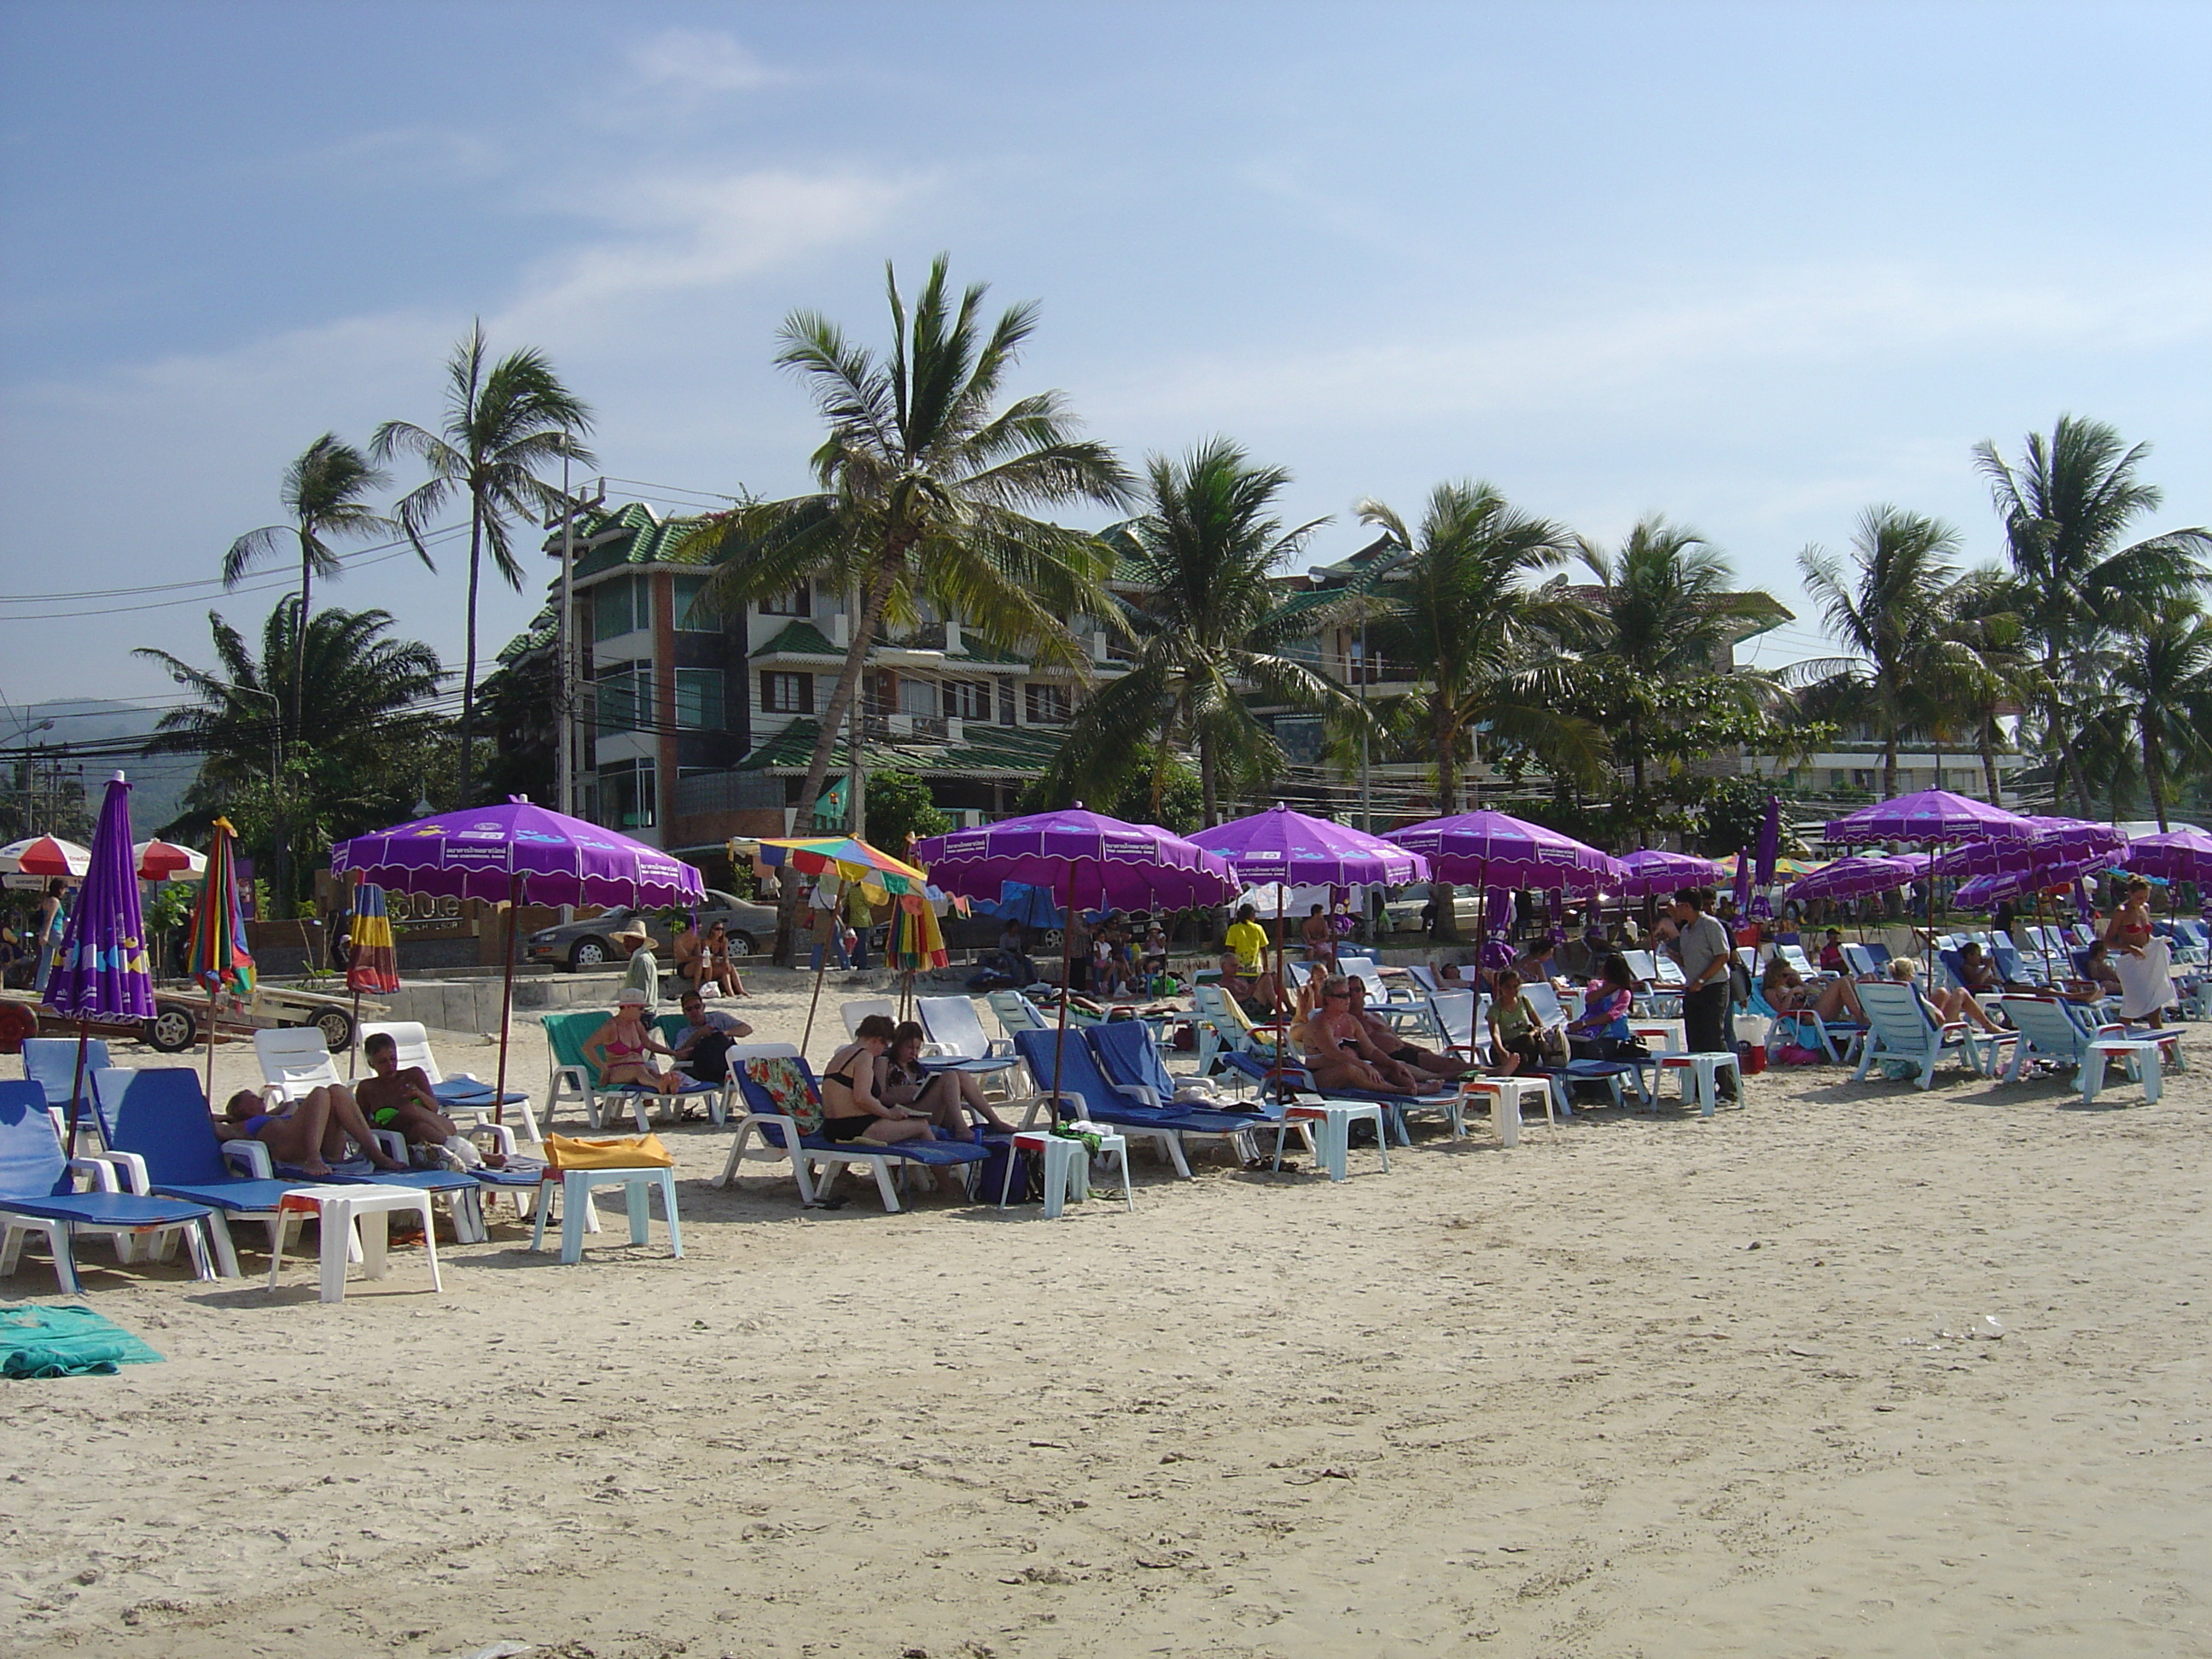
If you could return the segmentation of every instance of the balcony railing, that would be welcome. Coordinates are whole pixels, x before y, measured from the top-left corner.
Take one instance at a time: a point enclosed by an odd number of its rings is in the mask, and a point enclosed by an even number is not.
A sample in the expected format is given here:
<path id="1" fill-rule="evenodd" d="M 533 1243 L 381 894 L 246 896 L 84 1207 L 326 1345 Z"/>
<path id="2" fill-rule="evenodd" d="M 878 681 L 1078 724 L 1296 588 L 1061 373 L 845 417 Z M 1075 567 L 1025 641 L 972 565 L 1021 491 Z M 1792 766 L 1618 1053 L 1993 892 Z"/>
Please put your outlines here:
<path id="1" fill-rule="evenodd" d="M 673 813 L 678 817 L 763 808 L 781 809 L 785 805 L 785 780 L 756 772 L 727 770 L 681 776 L 675 781 Z"/>

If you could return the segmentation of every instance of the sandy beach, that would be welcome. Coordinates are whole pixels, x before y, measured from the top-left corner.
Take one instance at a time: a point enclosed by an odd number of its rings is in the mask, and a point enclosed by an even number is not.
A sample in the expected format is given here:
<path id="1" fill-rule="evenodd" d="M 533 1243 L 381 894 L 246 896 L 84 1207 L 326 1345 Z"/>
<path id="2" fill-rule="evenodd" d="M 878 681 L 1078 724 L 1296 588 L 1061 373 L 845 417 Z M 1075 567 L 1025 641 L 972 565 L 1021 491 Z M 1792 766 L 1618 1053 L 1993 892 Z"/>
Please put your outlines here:
<path id="1" fill-rule="evenodd" d="M 790 1178 L 758 1165 L 728 1192 L 714 1187 L 730 1136 L 698 1121 L 660 1132 L 678 1153 L 685 1259 L 610 1229 L 574 1267 L 538 1255 L 506 1207 L 486 1244 L 442 1248 L 446 1293 L 430 1295 L 417 1250 L 325 1308 L 304 1255 L 270 1294 L 258 1227 L 240 1228 L 246 1280 L 200 1285 L 177 1267 L 118 1268 L 104 1244 L 82 1247 L 89 1305 L 145 1336 L 167 1358 L 108 1378 L 5 1384 L 2 1648 L 21 1654 L 448 1656 L 509 1642 L 551 1656 L 1365 1655 L 2181 1655 L 2212 1653 L 2212 1415 L 2203 1334 L 2212 1291 L 2204 1182 L 2212 1053 L 2192 1027 L 2197 1063 L 2152 1107 L 2123 1085 L 2087 1110 L 2053 1080 L 2007 1087 L 1947 1071 L 1929 1094 L 1826 1068 L 1769 1072 L 1714 1119 L 1589 1109 L 1508 1150 L 1425 1128 L 1385 1173 L 1357 1149 L 1350 1182 L 1249 1174 L 1214 1157 L 1186 1184 L 1139 1157 L 1135 1213 L 1095 1201 L 1060 1219 L 931 1199 L 890 1217 L 857 1184 L 843 1210 L 802 1213 Z M 764 970 L 747 1012 L 765 1036 L 796 1036 L 805 981 Z M 447 1068 L 490 1072 L 482 1035 L 442 1035 Z M 42 1259 L 7 1283 L 8 1298 L 54 1299 Z M 543 1042 L 519 1025 L 516 1074 L 542 1088 Z M 218 1086 L 252 1081 L 250 1054 L 221 1055 Z"/>

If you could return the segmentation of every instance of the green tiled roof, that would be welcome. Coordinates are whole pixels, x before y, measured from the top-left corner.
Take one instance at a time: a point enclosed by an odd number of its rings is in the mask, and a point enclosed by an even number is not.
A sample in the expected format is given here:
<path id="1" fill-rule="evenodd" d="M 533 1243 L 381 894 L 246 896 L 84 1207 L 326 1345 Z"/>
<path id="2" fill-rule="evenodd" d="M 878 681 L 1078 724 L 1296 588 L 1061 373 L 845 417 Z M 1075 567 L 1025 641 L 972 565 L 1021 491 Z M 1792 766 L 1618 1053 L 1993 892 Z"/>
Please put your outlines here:
<path id="1" fill-rule="evenodd" d="M 496 659 L 502 665 L 511 665 L 524 657 L 553 647 L 558 638 L 558 618 L 555 610 L 549 606 L 538 614 L 526 630 L 509 641 L 497 653 Z"/>
<path id="2" fill-rule="evenodd" d="M 1058 752 L 1062 738 L 1058 732 L 967 722 L 959 744 L 920 738 L 903 742 L 871 741 L 863 745 L 863 764 L 870 769 L 897 769 L 941 775 L 1033 775 L 1042 771 Z M 814 720 L 795 720 L 738 763 L 737 770 L 804 772 L 811 758 L 819 727 Z M 832 748 L 831 771 L 842 771 L 850 766 L 846 744 L 842 737 Z"/>
<path id="3" fill-rule="evenodd" d="M 750 653 L 754 660 L 781 655 L 812 656 L 842 660 L 846 653 L 807 621 L 795 619 L 779 630 L 774 637 Z"/>
<path id="4" fill-rule="evenodd" d="M 678 515 L 662 520 L 644 503 L 631 502 L 611 513 L 595 513 L 579 516 L 574 535 L 579 546 L 574 574 L 580 580 L 626 565 L 702 562 L 697 559 L 678 557 L 675 546 L 702 521 L 697 515 Z M 557 533 L 548 539 L 548 550 L 557 555 L 562 541 Z M 608 540 L 585 551 L 580 544 L 607 534 Z"/>

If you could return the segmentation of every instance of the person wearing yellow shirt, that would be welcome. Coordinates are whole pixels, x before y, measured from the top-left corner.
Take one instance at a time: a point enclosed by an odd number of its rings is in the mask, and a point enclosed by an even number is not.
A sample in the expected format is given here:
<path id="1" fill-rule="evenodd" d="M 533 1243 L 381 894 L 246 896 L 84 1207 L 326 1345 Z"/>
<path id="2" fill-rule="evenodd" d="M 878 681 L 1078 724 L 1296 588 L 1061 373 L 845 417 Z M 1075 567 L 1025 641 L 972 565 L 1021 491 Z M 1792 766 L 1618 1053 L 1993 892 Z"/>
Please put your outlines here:
<path id="1" fill-rule="evenodd" d="M 1249 904 L 1240 908 L 1235 921 L 1226 932 L 1225 945 L 1237 954 L 1240 962 L 1248 972 L 1255 972 L 1260 968 L 1267 948 L 1267 935 L 1257 922 L 1255 908 Z"/>

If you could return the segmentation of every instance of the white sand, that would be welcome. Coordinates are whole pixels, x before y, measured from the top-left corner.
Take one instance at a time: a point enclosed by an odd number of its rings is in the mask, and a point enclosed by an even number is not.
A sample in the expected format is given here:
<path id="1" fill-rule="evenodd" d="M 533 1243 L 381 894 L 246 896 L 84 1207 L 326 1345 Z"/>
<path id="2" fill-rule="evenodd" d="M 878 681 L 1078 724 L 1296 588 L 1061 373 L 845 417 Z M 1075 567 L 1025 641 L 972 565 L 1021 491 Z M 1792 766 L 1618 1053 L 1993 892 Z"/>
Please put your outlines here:
<path id="1" fill-rule="evenodd" d="M 2203 1330 L 2212 1300 L 2203 1182 L 2212 1044 L 2195 1026 L 2198 1062 L 2154 1108 L 2122 1086 L 2084 1112 L 2056 1084 L 1850 1086 L 1834 1068 L 1768 1074 L 1714 1121 L 1589 1112 L 1513 1150 L 1425 1138 L 1383 1174 L 1358 1150 L 1349 1183 L 1249 1176 L 1216 1160 L 1185 1185 L 1140 1159 L 1137 1213 L 1096 1202 L 1060 1220 L 933 1201 L 887 1218 L 864 1188 L 842 1212 L 801 1213 L 791 1180 L 762 1171 L 715 1190 L 726 1132 L 675 1128 L 688 1255 L 629 1247 L 616 1219 L 581 1266 L 562 1268 L 505 1217 L 486 1245 L 445 1249 L 447 1294 L 430 1297 L 416 1251 L 326 1309 L 304 1257 L 271 1297 L 257 1228 L 240 1228 L 247 1281 L 208 1286 L 83 1248 L 91 1305 L 147 1336 L 168 1358 L 110 1378 L 0 1384 L 2 1649 L 13 1653 L 448 1656 L 509 1639 L 556 1655 L 1553 1655 L 2197 1654 L 2212 1652 L 2212 1434 Z M 803 1003 L 788 981 L 758 1000 L 763 1035 L 793 1035 Z M 5 1293 L 46 1297 L 49 1269 L 28 1261 Z M 525 1031 L 518 1075 L 542 1087 L 543 1048 Z M 487 1073 L 488 1051 L 452 1038 L 446 1061 Z M 1949 1336 L 1984 1314 L 2002 1322 L 2002 1340 Z"/>

